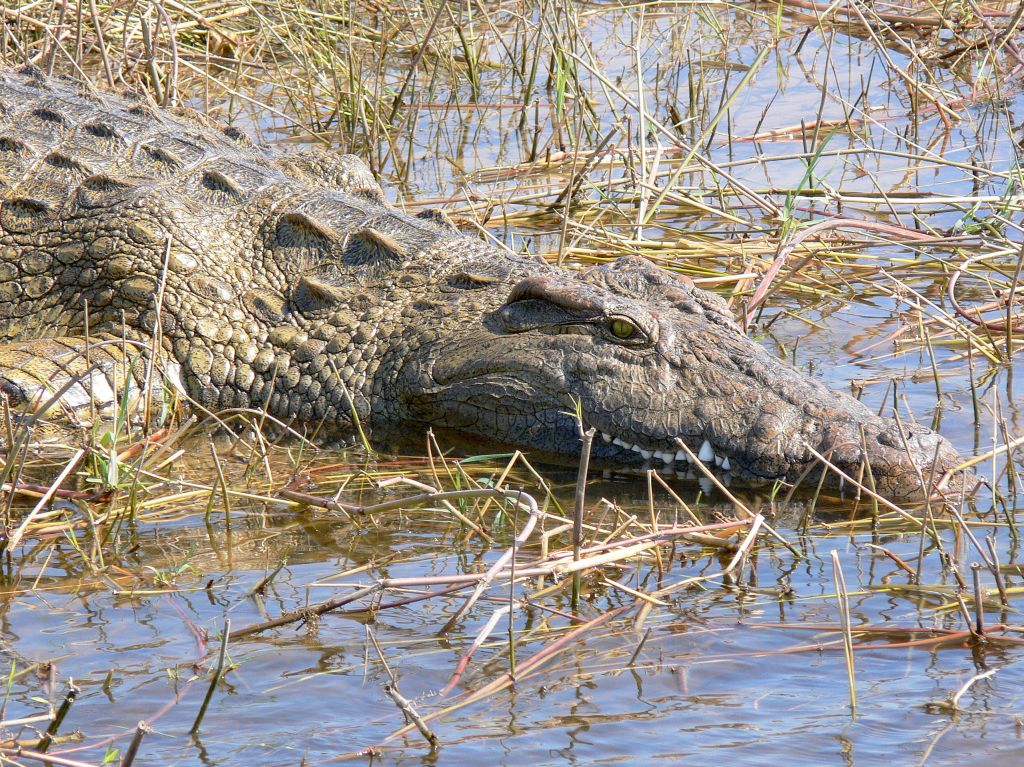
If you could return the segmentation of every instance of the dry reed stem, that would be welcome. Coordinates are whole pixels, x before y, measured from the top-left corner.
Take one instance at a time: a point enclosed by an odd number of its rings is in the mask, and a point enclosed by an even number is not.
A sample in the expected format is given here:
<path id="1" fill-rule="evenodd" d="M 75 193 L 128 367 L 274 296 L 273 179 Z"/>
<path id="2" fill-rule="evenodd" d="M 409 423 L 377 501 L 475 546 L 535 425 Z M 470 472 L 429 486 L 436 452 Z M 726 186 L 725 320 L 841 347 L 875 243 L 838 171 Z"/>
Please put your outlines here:
<path id="1" fill-rule="evenodd" d="M 853 650 L 852 627 L 849 605 L 849 598 L 838 552 L 833 549 L 830 553 L 832 561 L 834 580 L 838 602 L 843 640 L 843 647 L 846 660 L 849 696 L 851 710 L 854 714 L 857 708 L 856 679 Z"/>
<path id="2" fill-rule="evenodd" d="M 523 677 L 536 670 L 585 634 L 623 615 L 635 605 L 627 604 L 613 609 L 568 632 L 557 640 L 518 664 L 517 675 Z M 484 699 L 512 685 L 515 680 L 510 674 L 504 674 L 481 688 L 466 695 L 459 701 L 441 710 L 433 712 L 423 717 L 423 722 L 430 722 L 446 716 L 455 711 Z M 407 725 L 392 733 L 380 746 L 403 736 L 415 725 Z M 342 756 L 333 761 L 339 761 L 348 757 Z"/>
<path id="3" fill-rule="evenodd" d="M 39 500 L 35 507 L 26 516 L 22 522 L 11 534 L 6 544 L 6 551 L 12 551 L 16 550 L 27 529 L 50 501 L 59 487 L 75 469 L 86 452 L 84 449 L 79 449 L 73 456 L 58 476 Z"/>
<path id="4" fill-rule="evenodd" d="M 0 756 L 16 764 L 21 759 L 48 764 L 59 765 L 59 767 L 98 767 L 96 765 L 52 754 L 41 753 L 30 749 L 0 747 Z"/>

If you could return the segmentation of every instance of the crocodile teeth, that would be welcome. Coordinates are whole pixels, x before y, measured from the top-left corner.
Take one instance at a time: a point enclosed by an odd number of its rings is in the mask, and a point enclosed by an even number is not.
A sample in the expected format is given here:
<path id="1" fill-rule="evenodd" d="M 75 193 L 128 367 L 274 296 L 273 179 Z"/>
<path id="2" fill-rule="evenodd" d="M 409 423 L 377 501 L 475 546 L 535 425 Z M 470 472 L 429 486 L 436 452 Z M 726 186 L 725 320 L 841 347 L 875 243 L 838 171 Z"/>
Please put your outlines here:
<path id="1" fill-rule="evenodd" d="M 676 464 L 694 464 L 698 461 L 706 465 L 720 468 L 723 473 L 732 471 L 732 467 L 729 457 L 725 455 L 716 454 L 709 440 L 704 440 L 699 449 L 695 460 L 688 451 L 681 449 L 675 451 L 650 449 L 643 447 L 637 443 L 631 443 L 605 432 L 601 432 L 602 439 L 621 448 L 638 453 L 644 460 L 649 462 L 653 458 L 658 458 L 669 470 Z"/>

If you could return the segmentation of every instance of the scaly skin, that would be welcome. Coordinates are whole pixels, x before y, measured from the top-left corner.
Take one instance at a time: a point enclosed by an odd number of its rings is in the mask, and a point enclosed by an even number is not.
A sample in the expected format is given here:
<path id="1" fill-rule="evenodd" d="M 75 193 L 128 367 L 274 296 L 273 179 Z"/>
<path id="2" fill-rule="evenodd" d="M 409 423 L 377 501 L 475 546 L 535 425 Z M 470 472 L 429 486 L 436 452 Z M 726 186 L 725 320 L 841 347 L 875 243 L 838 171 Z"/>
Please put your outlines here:
<path id="1" fill-rule="evenodd" d="M 354 158 L 313 151 L 274 155 L 192 113 L 155 110 L 138 101 L 87 92 L 67 81 L 45 80 L 30 71 L 0 72 L 0 338 L 8 342 L 5 389 L 28 397 L 16 353 L 50 354 L 31 337 L 82 337 L 88 303 L 90 334 L 127 332 L 148 346 L 160 317 L 160 344 L 177 365 L 188 393 L 206 408 L 263 407 L 282 420 L 351 429 L 353 403 L 363 425 L 434 425 L 545 454 L 578 454 L 577 425 L 570 413 L 579 402 L 586 421 L 606 435 L 594 443 L 595 458 L 627 464 L 682 464 L 675 439 L 725 465 L 734 477 L 794 479 L 815 464 L 809 445 L 855 476 L 866 456 L 881 492 L 898 498 L 921 494 L 920 474 L 942 473 L 961 461 L 949 442 L 924 427 L 906 426 L 906 447 L 893 420 L 877 417 L 847 395 L 832 391 L 775 359 L 741 332 L 721 299 L 637 257 L 573 273 L 501 250 L 458 232 L 440 213 L 409 216 L 386 204 L 367 167 Z"/>

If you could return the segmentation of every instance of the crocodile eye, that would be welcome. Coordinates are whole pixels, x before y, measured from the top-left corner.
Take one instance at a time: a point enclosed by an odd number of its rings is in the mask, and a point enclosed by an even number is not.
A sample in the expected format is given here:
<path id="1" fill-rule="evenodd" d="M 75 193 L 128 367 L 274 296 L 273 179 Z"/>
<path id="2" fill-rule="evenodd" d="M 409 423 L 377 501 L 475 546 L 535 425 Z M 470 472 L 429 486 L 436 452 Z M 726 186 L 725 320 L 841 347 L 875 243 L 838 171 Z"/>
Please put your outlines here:
<path id="1" fill-rule="evenodd" d="M 636 326 L 627 320 L 622 318 L 614 318 L 610 324 L 610 328 L 612 335 L 621 340 L 628 340 L 634 338 L 637 334 L 637 330 Z"/>

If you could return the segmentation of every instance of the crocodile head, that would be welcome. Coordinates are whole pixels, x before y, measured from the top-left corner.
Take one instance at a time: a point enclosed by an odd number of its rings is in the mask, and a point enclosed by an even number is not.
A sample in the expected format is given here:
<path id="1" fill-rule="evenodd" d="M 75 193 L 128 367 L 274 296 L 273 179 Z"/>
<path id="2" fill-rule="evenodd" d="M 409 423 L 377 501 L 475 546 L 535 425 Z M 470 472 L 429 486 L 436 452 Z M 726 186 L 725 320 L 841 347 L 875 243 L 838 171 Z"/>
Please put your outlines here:
<path id="1" fill-rule="evenodd" d="M 401 395 L 412 417 L 479 437 L 551 454 L 578 455 L 580 443 L 575 412 L 580 407 L 585 424 L 598 430 L 592 457 L 621 464 L 686 467 L 687 456 L 676 441 L 681 440 L 708 465 L 744 479 L 798 479 L 807 469 L 813 477 L 821 470 L 811 448 L 855 478 L 869 465 L 879 493 L 903 498 L 921 495 L 921 478 L 939 477 L 962 461 L 948 440 L 923 427 L 894 420 L 877 416 L 848 395 L 831 390 L 769 354 L 741 331 L 723 300 L 640 258 L 631 257 L 580 272 L 549 271 L 518 281 L 503 304 L 474 323 L 460 323 L 458 333 L 435 346 Z M 828 471 L 832 485 L 840 480 Z"/>

